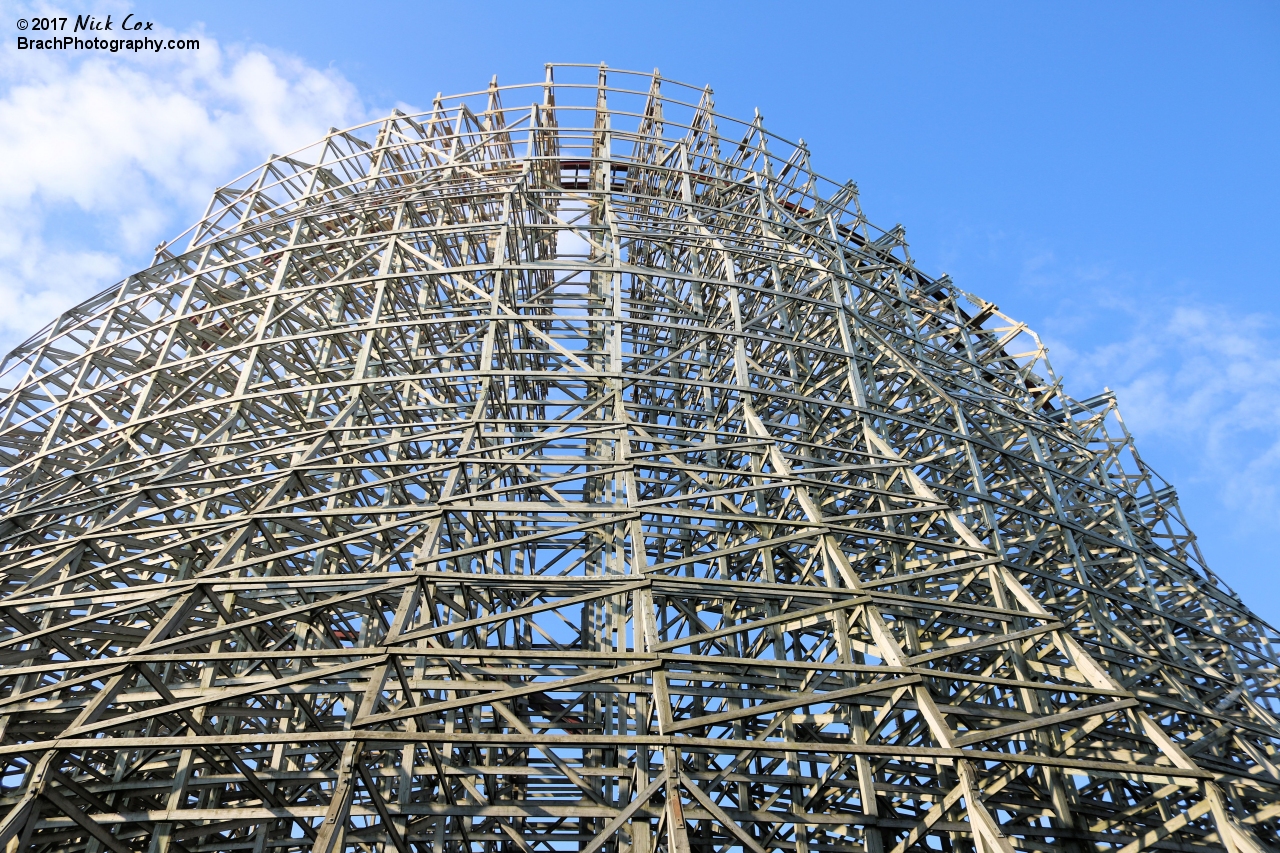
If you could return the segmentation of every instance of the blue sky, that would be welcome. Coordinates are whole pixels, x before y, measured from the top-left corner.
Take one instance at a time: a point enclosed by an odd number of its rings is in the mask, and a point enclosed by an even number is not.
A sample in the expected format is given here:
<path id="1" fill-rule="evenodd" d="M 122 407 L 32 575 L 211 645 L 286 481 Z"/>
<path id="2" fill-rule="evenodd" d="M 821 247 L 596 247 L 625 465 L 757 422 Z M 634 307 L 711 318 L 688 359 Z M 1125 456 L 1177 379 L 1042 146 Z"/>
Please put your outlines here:
<path id="1" fill-rule="evenodd" d="M 903 223 L 918 265 L 990 300 L 1042 333 L 1071 394 L 1083 398 L 1111 386 L 1145 458 L 1176 486 L 1211 565 L 1269 622 L 1280 624 L 1280 287 L 1280 3 L 812 3 L 798 2 L 570 3 L 168 3 L 0 3 L 0 235 L 0 347 L 8 348 L 68 306 L 147 263 L 151 248 L 198 217 L 211 189 L 272 154 L 304 145 L 332 125 L 354 124 L 390 109 L 426 106 L 434 94 L 540 78 L 544 62 L 600 62 L 714 87 L 720 111 L 747 116 L 758 106 L 773 132 L 809 142 L 817 169 L 835 180 L 857 180 L 868 217 L 881 226 Z M 141 15 L 165 34 L 199 35 L 200 52 L 145 57 L 32 55 L 15 50 L 15 19 L 50 12 Z"/>

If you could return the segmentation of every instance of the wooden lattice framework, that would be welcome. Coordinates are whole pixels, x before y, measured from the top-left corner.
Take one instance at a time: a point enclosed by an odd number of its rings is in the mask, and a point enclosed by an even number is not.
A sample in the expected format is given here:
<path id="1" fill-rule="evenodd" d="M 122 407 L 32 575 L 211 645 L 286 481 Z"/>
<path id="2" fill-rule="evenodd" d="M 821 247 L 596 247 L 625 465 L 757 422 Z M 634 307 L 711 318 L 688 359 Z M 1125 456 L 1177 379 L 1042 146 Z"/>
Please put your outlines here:
<path id="1" fill-rule="evenodd" d="M 549 66 L 545 82 L 437 99 L 431 111 L 331 133 L 307 151 L 277 158 L 215 194 L 207 216 L 145 270 L 62 316 L 2 364 L 0 535 L 0 847 L 9 851 L 475 851 L 667 853 L 726 851 L 1261 851 L 1280 843 L 1277 636 L 1205 567 L 1170 488 L 1140 461 L 1110 397 L 1068 399 L 1029 328 L 912 263 L 900 228 L 882 232 L 862 218 L 854 185 L 828 185 L 810 170 L 808 149 L 714 113 L 710 91 L 601 67 Z"/>

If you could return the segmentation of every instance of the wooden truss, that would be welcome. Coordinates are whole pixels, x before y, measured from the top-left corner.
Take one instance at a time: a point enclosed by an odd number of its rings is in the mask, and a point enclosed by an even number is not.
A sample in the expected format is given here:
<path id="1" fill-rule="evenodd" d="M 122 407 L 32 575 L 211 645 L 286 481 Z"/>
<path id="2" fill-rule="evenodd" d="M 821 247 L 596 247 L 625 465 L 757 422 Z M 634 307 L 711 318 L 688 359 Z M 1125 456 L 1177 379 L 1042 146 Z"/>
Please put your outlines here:
<path id="1" fill-rule="evenodd" d="M 3 362 L 0 533 L 0 847 L 7 851 L 494 851 L 606 853 L 1010 851 L 1263 851 L 1280 845 L 1278 637 L 1205 567 L 1170 489 L 1139 458 L 1110 397 L 1069 400 L 1028 327 L 912 264 L 901 228 L 881 232 L 862 218 L 854 185 L 829 185 L 810 170 L 808 149 L 714 113 L 710 91 L 601 67 L 553 66 L 542 83 L 437 99 L 431 111 L 336 132 L 217 191 L 207 215 L 147 269 L 61 317 Z"/>

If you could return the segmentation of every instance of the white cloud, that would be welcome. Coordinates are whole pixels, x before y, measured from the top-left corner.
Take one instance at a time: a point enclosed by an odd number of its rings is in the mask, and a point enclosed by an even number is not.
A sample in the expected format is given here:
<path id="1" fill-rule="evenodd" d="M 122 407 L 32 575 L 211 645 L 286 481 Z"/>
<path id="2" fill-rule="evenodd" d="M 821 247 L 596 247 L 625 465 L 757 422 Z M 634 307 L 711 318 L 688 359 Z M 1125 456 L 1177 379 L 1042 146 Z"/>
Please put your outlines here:
<path id="1" fill-rule="evenodd" d="M 368 117 L 353 86 L 339 74 L 260 47 L 222 44 L 203 32 L 160 31 L 158 37 L 190 36 L 200 38 L 199 51 L 166 51 L 148 54 L 17 51 L 9 39 L 0 55 L 0 349 L 5 351 L 68 308 L 148 262 L 153 245 L 186 228 L 203 210 L 212 190 L 274 154 L 288 152 L 320 138 L 329 127 L 353 124 Z M 37 15 L 43 7 L 0 3 L 0 21 Z M 130 10 L 126 5 L 91 10 L 100 15 L 112 10 L 118 19 Z M 71 3 L 60 14 L 76 14 Z"/>
<path id="2" fill-rule="evenodd" d="M 1162 311 L 1158 306 L 1108 306 L 1126 313 L 1130 322 L 1128 334 L 1115 341 L 1076 351 L 1060 341 L 1051 342 L 1054 366 L 1067 378 L 1068 388 L 1083 396 L 1108 386 L 1116 392 L 1123 416 L 1142 448 L 1159 447 L 1161 456 L 1175 460 L 1175 465 L 1217 493 L 1217 499 L 1244 521 L 1280 529 L 1280 384 L 1280 320 L 1269 314 L 1238 315 L 1221 306 L 1184 302 Z"/>

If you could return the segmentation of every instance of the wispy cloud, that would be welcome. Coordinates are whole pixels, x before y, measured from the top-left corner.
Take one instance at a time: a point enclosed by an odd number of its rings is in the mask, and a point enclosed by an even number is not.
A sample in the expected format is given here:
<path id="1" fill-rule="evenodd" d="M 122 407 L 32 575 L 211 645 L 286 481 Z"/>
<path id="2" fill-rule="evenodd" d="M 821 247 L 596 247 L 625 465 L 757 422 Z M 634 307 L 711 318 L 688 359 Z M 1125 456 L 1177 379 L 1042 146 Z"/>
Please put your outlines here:
<path id="1" fill-rule="evenodd" d="M 274 153 L 283 153 L 312 142 L 332 126 L 343 126 L 367 117 L 355 88 L 336 71 L 314 68 L 299 59 L 257 46 L 224 44 L 202 32 L 160 30 L 157 37 L 198 37 L 201 49 L 147 54 L 2 51 L 0 55 L 0 350 L 6 351 L 65 309 L 116 281 L 149 259 L 153 245 L 186 227 L 202 210 L 212 190 Z M 0 4 L 0 19 L 11 21 L 49 11 L 33 4 Z M 112 6 L 118 17 L 128 6 Z"/>
<path id="2" fill-rule="evenodd" d="M 1127 318 L 1128 331 L 1111 341 L 1073 348 L 1065 339 L 1051 340 L 1054 365 L 1067 377 L 1068 387 L 1084 395 L 1108 386 L 1116 392 L 1125 419 L 1139 440 L 1139 447 L 1158 445 L 1160 457 L 1175 459 L 1177 467 L 1216 491 L 1217 499 L 1248 522 L 1280 527 L 1280 318 L 1269 314 L 1238 315 L 1221 306 L 1185 300 L 1167 307 L 1120 302 L 1106 306 Z"/>

